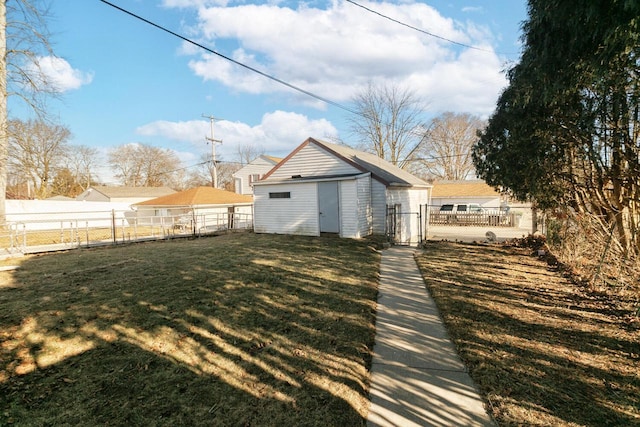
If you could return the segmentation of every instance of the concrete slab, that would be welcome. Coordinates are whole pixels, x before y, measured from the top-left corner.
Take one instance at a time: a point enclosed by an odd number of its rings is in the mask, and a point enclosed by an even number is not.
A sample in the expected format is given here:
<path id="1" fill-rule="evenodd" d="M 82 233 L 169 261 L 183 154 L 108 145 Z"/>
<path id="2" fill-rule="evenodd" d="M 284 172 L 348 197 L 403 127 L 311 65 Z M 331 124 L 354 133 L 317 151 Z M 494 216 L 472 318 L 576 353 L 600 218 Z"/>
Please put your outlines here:
<path id="1" fill-rule="evenodd" d="M 456 371 L 441 371 L 430 369 L 409 368 L 402 370 L 403 377 L 398 377 L 398 367 L 379 364 L 373 366 L 373 374 L 376 379 L 371 388 L 372 407 L 368 420 L 368 426 L 392 426 L 396 427 L 431 426 L 494 426 L 484 409 L 482 401 L 478 395 L 473 383 L 467 373 Z"/>
<path id="2" fill-rule="evenodd" d="M 413 256 L 414 249 L 403 247 L 394 247 L 383 251 L 376 326 L 376 338 L 372 368 L 371 403 L 367 426 L 491 426 L 495 425 L 484 409 L 482 400 L 449 338 L 434 301 L 428 294 Z"/>

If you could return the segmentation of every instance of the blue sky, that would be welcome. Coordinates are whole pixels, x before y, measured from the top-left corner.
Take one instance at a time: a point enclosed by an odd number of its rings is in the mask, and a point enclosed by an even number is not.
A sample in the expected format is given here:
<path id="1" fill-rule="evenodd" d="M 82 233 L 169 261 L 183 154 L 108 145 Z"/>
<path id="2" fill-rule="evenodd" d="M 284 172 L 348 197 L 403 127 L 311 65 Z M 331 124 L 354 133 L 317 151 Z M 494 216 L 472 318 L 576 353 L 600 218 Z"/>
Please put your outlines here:
<path id="1" fill-rule="evenodd" d="M 524 0 L 451 0 L 383 2 L 354 1 L 407 24 L 478 49 L 462 47 L 394 23 L 343 0 L 298 2 L 280 1 L 261 2 L 217 0 L 109 0 L 115 4 L 238 61 L 349 108 L 352 96 L 370 83 L 390 83 L 410 88 L 427 106 L 425 119 L 445 111 L 467 112 L 487 117 L 506 82 L 502 72 L 508 62 L 518 60 L 521 22 L 527 17 Z M 216 148 L 221 160 L 235 161 L 238 145 L 255 145 L 270 155 L 284 156 L 309 136 L 320 138 L 337 137 L 350 144 L 355 142 L 349 131 L 347 112 L 294 91 L 186 43 L 97 0 L 52 1 L 52 18 L 49 23 L 57 59 L 43 58 L 64 96 L 49 104 L 49 113 L 74 134 L 70 143 L 97 147 L 103 155 L 111 148 L 137 142 L 175 150 L 185 167 L 198 162 L 202 154 L 211 152 L 204 139 L 211 129 L 205 115 L 218 117 L 215 136 L 224 142 Z M 10 117 L 27 118 L 27 112 L 14 100 L 10 100 Z M 109 175 L 105 156 L 99 174 L 105 178 Z"/>

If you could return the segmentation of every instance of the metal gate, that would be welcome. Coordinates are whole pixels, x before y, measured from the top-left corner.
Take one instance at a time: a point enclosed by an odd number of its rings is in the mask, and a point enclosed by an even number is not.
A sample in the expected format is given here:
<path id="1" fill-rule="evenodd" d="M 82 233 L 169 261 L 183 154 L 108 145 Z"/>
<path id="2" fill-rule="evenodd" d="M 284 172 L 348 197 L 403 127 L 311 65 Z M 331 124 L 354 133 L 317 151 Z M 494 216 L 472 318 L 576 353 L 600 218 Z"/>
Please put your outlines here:
<path id="1" fill-rule="evenodd" d="M 402 212 L 400 204 L 394 205 L 387 205 L 386 216 L 386 235 L 387 239 L 391 244 L 398 245 L 419 245 L 425 240 L 427 231 L 429 211 L 427 205 L 420 205 L 418 212 Z"/>

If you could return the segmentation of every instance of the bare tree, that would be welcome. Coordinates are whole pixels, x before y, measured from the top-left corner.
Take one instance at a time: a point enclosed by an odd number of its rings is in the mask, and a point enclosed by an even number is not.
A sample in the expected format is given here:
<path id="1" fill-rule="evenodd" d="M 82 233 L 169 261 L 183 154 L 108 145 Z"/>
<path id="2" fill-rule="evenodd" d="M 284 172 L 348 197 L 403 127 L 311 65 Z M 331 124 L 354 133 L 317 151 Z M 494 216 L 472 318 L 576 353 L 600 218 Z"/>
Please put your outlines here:
<path id="1" fill-rule="evenodd" d="M 236 152 L 237 159 L 241 166 L 243 166 L 249 163 L 254 160 L 259 156 L 264 154 L 264 148 L 251 144 L 244 144 L 237 146 Z"/>
<path id="2" fill-rule="evenodd" d="M 215 172 L 211 161 L 211 156 L 206 154 L 201 156 L 201 161 L 198 166 L 190 175 L 188 179 L 188 187 L 205 186 L 213 186 L 213 174 L 217 172 L 218 187 L 232 192 L 234 188 L 233 176 L 231 175 L 242 167 L 241 163 L 231 162 L 227 162 L 220 160 L 217 161 L 217 166 Z"/>
<path id="3" fill-rule="evenodd" d="M 9 146 L 8 151 L 8 159 L 11 170 L 23 176 L 29 180 L 35 191 L 36 197 L 45 198 L 50 194 L 52 179 L 63 165 L 67 152 L 67 142 L 71 135 L 69 130 L 65 127 L 60 125 L 52 125 L 40 120 L 31 120 L 24 122 L 20 120 L 9 120 L 8 125 Z"/>
<path id="4" fill-rule="evenodd" d="M 56 174 L 50 187 L 50 194 L 54 196 L 58 195 L 70 197 L 75 197 L 80 194 L 84 190 L 71 170 L 63 166 Z"/>
<path id="5" fill-rule="evenodd" d="M 419 134 L 415 131 L 420 128 L 420 119 L 424 109 L 413 93 L 397 86 L 375 86 L 370 83 L 364 91 L 356 95 L 353 101 L 355 110 L 358 114 L 350 119 L 352 133 L 359 138 L 360 148 L 369 151 L 399 167 L 406 168 L 420 141 Z"/>
<path id="6" fill-rule="evenodd" d="M 137 144 L 127 144 L 111 150 L 108 154 L 108 161 L 111 168 L 115 173 L 115 177 L 119 179 L 122 184 L 126 186 L 139 186 L 141 179 L 141 165 L 139 161 L 136 157 L 137 151 Z"/>
<path id="7" fill-rule="evenodd" d="M 8 94 L 6 89 L 7 83 L 7 49 L 6 30 L 7 26 L 6 13 L 6 0 L 0 0 L 0 225 L 4 225 L 6 221 L 6 210 L 5 206 L 8 164 L 7 165 L 8 151 L 7 118 L 7 98 Z"/>
<path id="8" fill-rule="evenodd" d="M 175 153 L 168 149 L 163 149 L 144 144 L 132 143 L 115 148 L 109 152 L 108 159 L 110 166 L 122 183 L 127 186 L 147 186 L 154 187 L 166 185 L 171 185 L 175 175 L 180 169 L 180 161 Z"/>
<path id="9" fill-rule="evenodd" d="M 7 182 L 9 137 L 7 127 L 7 98 L 11 95 L 17 95 L 30 106 L 39 117 L 43 119 L 45 113 L 44 102 L 47 95 L 57 94 L 58 90 L 46 77 L 39 66 L 38 58 L 43 54 L 52 55 L 49 35 L 47 30 L 46 21 L 48 9 L 45 1 L 16 0 L 9 2 L 5 0 L 0 0 L 0 224 L 5 223 L 5 203 Z"/>
<path id="10" fill-rule="evenodd" d="M 66 165 L 73 177 L 76 183 L 80 186 L 82 191 L 84 191 L 92 185 L 93 179 L 93 173 L 98 161 L 98 150 L 94 148 L 83 145 L 77 145 L 70 148 L 67 158 Z"/>
<path id="11" fill-rule="evenodd" d="M 219 188 L 229 191 L 235 191 L 235 185 L 233 177 L 233 173 L 237 171 L 242 167 L 239 163 L 231 162 L 220 162 L 217 169 L 218 173 L 218 182 Z"/>
<path id="12" fill-rule="evenodd" d="M 427 178 L 445 180 L 465 180 L 475 173 L 472 158 L 472 147 L 478 139 L 477 132 L 485 127 L 486 123 L 478 117 L 465 113 L 459 114 L 450 112 L 446 112 L 432 119 L 424 132 L 421 144 L 417 151 L 422 172 Z"/>

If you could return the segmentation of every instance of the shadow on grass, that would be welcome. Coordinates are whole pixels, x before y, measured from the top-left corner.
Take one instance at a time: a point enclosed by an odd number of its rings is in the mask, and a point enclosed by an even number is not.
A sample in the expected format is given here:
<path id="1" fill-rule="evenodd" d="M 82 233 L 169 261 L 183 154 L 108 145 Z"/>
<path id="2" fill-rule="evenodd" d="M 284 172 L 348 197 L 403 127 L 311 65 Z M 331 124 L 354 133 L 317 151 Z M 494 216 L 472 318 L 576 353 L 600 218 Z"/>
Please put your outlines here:
<path id="1" fill-rule="evenodd" d="M 425 290 L 424 283 L 413 257 L 414 248 L 393 248 L 384 252 L 381 264 L 381 281 L 379 291 L 375 353 L 372 370 L 370 425 L 374 426 L 407 425 L 440 427 L 453 426 L 494 426 L 487 414 L 470 378 L 447 334 L 434 303 Z"/>
<path id="2" fill-rule="evenodd" d="M 24 260 L 7 285 L 0 286 L 0 408 L 0 424 L 32 425 L 69 424 L 173 425 L 364 425 L 367 410 L 368 370 L 370 366 L 379 255 L 364 242 L 336 239 L 242 234 L 195 240 L 162 242 L 45 255 Z"/>
<path id="3" fill-rule="evenodd" d="M 437 302 L 452 337 L 473 378 L 489 401 L 495 418 L 503 425 L 640 425 L 640 410 L 637 399 L 640 394 L 640 334 L 636 328 L 631 330 L 600 301 L 584 292 L 541 261 L 509 248 L 446 244 L 429 247 L 418 259 L 427 286 Z"/>

